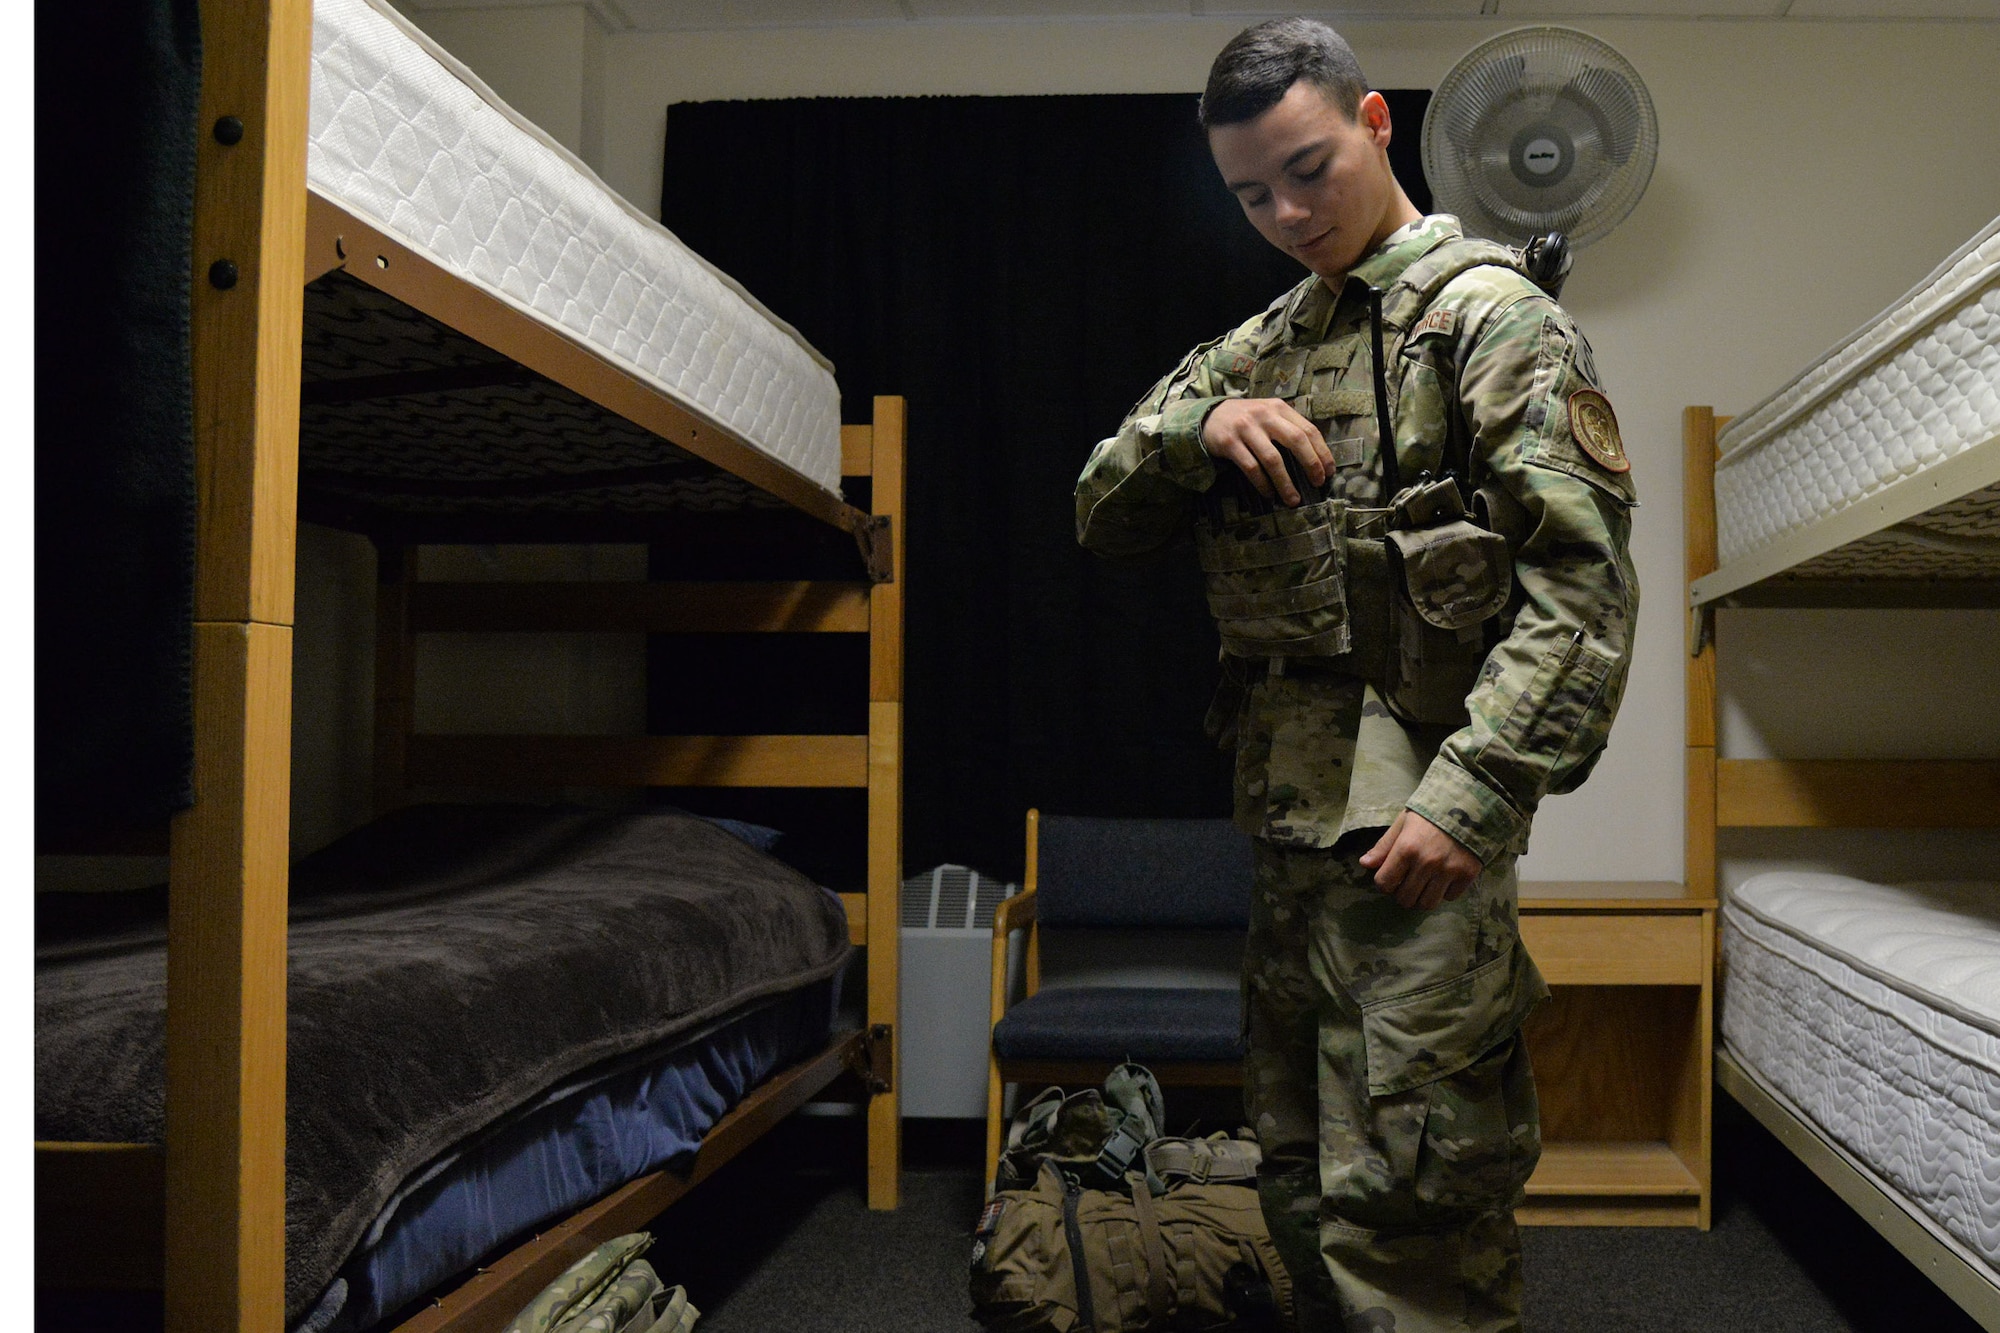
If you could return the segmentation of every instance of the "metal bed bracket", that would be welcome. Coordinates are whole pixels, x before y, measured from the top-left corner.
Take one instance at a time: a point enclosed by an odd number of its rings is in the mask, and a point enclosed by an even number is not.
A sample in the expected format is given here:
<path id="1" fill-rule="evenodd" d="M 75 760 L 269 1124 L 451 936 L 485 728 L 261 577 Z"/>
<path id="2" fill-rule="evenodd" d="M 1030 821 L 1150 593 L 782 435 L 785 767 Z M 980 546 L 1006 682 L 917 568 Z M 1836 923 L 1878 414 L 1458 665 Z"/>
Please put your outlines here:
<path id="1" fill-rule="evenodd" d="M 879 1023 L 869 1026 L 860 1042 L 851 1047 L 846 1061 L 848 1069 L 858 1077 L 871 1096 L 893 1091 L 894 1060 L 892 1027 L 888 1024 Z"/>
<path id="2" fill-rule="evenodd" d="M 854 534 L 871 582 L 878 584 L 894 582 L 893 530 L 891 517 L 883 515 L 874 515 L 855 527 Z"/>
<path id="3" fill-rule="evenodd" d="M 1691 657 L 1699 657 L 1712 639 L 1715 606 L 1711 603 L 1701 603 L 1690 608 L 1689 653 Z"/>

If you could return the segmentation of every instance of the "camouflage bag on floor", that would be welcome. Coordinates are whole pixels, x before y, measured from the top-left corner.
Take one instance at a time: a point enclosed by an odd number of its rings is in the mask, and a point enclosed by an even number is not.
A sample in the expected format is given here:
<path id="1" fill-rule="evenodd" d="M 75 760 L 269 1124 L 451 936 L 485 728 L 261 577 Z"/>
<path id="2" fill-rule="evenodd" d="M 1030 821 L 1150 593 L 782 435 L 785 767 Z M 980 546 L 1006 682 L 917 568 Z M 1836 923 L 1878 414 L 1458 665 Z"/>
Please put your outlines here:
<path id="1" fill-rule="evenodd" d="M 1029 1104 L 1016 1118 L 991 1198 L 974 1233 L 970 1282 L 974 1319 L 997 1333 L 1137 1333 L 1145 1331 L 1287 1330 L 1292 1327 L 1291 1286 L 1265 1227 L 1255 1183 L 1259 1154 L 1255 1142 L 1218 1135 L 1207 1139 L 1157 1138 L 1151 1133 L 1163 1116 L 1157 1084 L 1144 1068 L 1127 1064 L 1115 1072 L 1101 1097 L 1093 1090 L 1065 1097 L 1057 1089 Z M 1143 1133 L 1136 1151 L 1125 1145 Z"/>

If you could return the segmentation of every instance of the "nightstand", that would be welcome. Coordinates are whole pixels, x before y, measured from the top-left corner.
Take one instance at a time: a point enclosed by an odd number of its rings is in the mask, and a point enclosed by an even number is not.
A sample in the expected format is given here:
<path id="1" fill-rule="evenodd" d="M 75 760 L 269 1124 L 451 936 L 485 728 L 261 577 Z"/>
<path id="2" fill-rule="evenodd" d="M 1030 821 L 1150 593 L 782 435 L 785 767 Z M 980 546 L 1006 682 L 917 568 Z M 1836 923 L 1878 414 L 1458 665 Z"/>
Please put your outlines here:
<path id="1" fill-rule="evenodd" d="M 1540 1098 L 1543 1156 L 1517 1216 L 1522 1224 L 1709 1226 L 1715 898 L 1690 896 L 1680 884 L 1655 882 L 1526 882 L 1521 885 L 1520 932 L 1554 994 L 1525 1029 Z"/>

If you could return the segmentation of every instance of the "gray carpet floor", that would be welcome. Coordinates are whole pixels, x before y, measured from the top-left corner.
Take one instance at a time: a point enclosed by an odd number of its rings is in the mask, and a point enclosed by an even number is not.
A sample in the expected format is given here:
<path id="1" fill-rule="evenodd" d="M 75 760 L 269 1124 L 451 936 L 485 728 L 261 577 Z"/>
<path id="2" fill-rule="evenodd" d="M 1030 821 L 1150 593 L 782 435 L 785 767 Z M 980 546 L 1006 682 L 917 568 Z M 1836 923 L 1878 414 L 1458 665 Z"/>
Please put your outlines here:
<path id="1" fill-rule="evenodd" d="M 794 1120 L 656 1222 L 655 1265 L 686 1285 L 703 1312 L 700 1333 L 961 1333 L 978 1328 L 968 1317 L 964 1282 L 970 1232 L 981 1198 L 977 1126 L 913 1124 L 909 1138 L 902 1208 L 890 1214 L 866 1210 L 857 1169 L 859 1127 L 850 1121 Z M 1977 1326 L 1728 1098 L 1717 1096 L 1717 1203 L 1713 1229 L 1535 1228 L 1524 1233 L 1528 1329 L 1535 1333 L 1691 1333 L 1716 1329 L 1765 1333 L 1977 1333 Z"/>
<path id="2" fill-rule="evenodd" d="M 981 1202 L 979 1125 L 960 1122 L 913 1122 L 908 1135 L 902 1207 L 876 1214 L 865 1207 L 860 1171 L 861 1127 L 859 1121 L 801 1116 L 781 1126 L 653 1223 L 657 1242 L 648 1257 L 669 1281 L 682 1283 L 703 1313 L 699 1333 L 973 1333 L 964 1287 L 970 1228 Z M 1528 1329 L 1533 1333 L 1708 1333 L 1977 1333 L 1977 1326 L 1725 1095 L 1716 1097 L 1716 1217 L 1712 1231 L 1621 1228 L 1530 1229 L 1524 1234 Z M 103 1296 L 37 1301 L 36 1333 L 159 1329 L 158 1297 Z"/>

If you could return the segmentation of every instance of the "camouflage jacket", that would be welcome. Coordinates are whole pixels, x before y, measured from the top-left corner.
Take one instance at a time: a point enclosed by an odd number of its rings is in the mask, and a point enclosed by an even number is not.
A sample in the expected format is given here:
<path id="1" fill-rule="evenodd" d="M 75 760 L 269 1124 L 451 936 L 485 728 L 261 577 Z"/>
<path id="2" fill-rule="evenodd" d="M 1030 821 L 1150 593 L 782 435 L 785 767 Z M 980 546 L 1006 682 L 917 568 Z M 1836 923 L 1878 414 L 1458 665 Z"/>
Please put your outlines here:
<path id="1" fill-rule="evenodd" d="M 1628 671 L 1639 589 L 1629 554 L 1630 510 L 1636 495 L 1608 415 L 1581 423 L 1595 438 L 1580 444 L 1572 424 L 1580 401 L 1604 404 L 1597 380 L 1589 348 L 1566 313 L 1524 276 L 1489 265 L 1464 272 L 1443 288 L 1405 342 L 1391 376 L 1399 465 L 1404 478 L 1442 470 L 1441 441 L 1454 440 L 1469 454 L 1473 486 L 1497 484 L 1526 512 L 1512 549 L 1516 585 L 1501 630 L 1467 701 L 1471 722 L 1460 729 L 1411 727 L 1397 721 L 1362 682 L 1295 663 L 1283 674 L 1231 659 L 1225 675 L 1242 686 L 1223 730 L 1237 736 L 1237 818 L 1247 831 L 1285 845 L 1327 848 L 1348 831 L 1385 826 L 1405 806 L 1435 823 L 1485 861 L 1524 849 L 1532 816 L 1544 794 L 1580 785 L 1603 747 Z M 1338 293 L 1314 275 L 1226 336 L 1196 348 L 1132 410 L 1116 435 L 1096 446 L 1076 486 L 1078 540 L 1101 555 L 1126 556 L 1157 550 L 1189 529 L 1199 495 L 1216 483 L 1219 470 L 1199 442 L 1206 415 L 1222 400 L 1245 393 L 1255 363 L 1283 351 L 1348 337 L 1368 326 L 1367 290 L 1388 287 L 1415 260 L 1461 232 L 1455 219 L 1439 214 L 1404 227 L 1354 267 Z M 1371 448 L 1335 451 L 1343 465 L 1327 489 L 1362 504 L 1381 504 L 1380 465 L 1372 446 L 1372 368 L 1365 354 L 1323 371 L 1310 387 L 1354 414 L 1331 422 L 1327 437 L 1369 436 Z"/>

